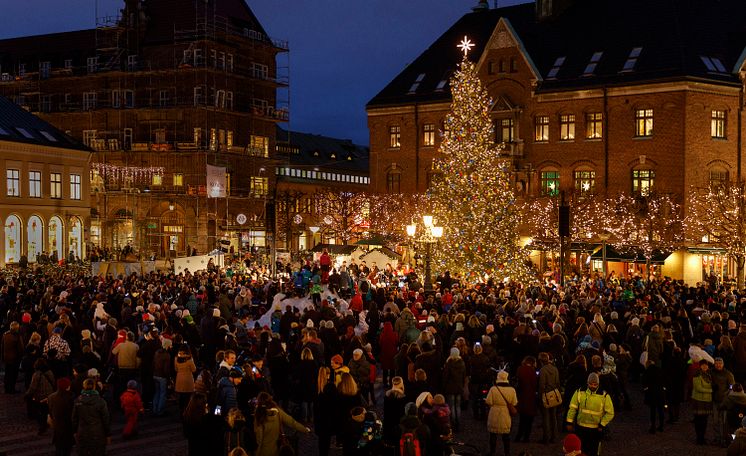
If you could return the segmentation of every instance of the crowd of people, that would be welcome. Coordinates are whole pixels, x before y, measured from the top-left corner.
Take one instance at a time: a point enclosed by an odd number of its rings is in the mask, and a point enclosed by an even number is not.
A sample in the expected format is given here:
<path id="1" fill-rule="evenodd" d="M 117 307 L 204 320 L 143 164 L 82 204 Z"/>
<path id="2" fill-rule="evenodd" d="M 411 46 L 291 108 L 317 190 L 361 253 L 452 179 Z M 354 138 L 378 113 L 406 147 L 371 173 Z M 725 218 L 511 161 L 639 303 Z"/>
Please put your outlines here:
<path id="1" fill-rule="evenodd" d="M 596 456 L 614 427 L 614 416 L 633 408 L 629 385 L 639 383 L 644 391 L 644 406 L 649 408 L 649 433 L 665 433 L 671 424 L 692 415 L 694 444 L 727 446 L 729 455 L 746 454 L 746 329 L 745 296 L 730 287 L 707 283 L 691 287 L 679 281 L 585 277 L 566 284 L 495 282 L 466 284 L 446 273 L 436 279 L 436 290 L 426 294 L 415 272 L 354 263 L 336 264 L 326 252 L 317 260 L 278 267 L 280 280 L 268 278 L 264 267 L 237 272 L 220 269 L 178 275 L 161 272 L 123 277 L 97 276 L 61 268 L 6 272 L 0 280 L 0 316 L 5 393 L 23 395 L 29 417 L 37 421 L 39 435 L 50 434 L 57 454 L 103 455 L 111 437 L 111 413 L 115 408 L 124 415 L 123 439 L 137 439 L 141 417 L 178 412 L 190 454 L 266 455 L 292 454 L 300 435 L 314 432 L 320 456 L 338 447 L 346 455 L 445 455 L 462 429 L 464 413 L 483 421 L 491 455 L 513 453 L 512 443 L 537 440 L 548 445 L 561 441 L 566 454 Z"/>

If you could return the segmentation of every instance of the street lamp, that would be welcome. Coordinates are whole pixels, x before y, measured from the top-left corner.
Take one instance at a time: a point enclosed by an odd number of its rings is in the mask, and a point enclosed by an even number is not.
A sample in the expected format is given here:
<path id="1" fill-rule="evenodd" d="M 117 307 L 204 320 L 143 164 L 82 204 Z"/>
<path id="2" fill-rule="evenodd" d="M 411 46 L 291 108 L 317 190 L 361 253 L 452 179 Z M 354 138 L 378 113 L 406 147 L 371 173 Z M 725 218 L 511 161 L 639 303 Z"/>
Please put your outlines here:
<path id="1" fill-rule="evenodd" d="M 432 292 L 433 288 L 431 278 L 431 261 L 432 257 L 431 252 L 432 246 L 439 241 L 437 240 L 443 236 L 443 226 L 434 226 L 433 215 L 423 215 L 423 223 L 425 227 L 424 231 L 419 237 L 415 237 L 417 233 L 417 225 L 414 223 L 406 226 L 407 235 L 416 243 L 420 243 L 425 245 L 425 277 L 424 288 L 426 293 Z"/>
<path id="2" fill-rule="evenodd" d="M 602 232 L 598 234 L 598 238 L 602 241 L 602 262 L 603 276 L 604 284 L 607 279 L 607 261 L 606 254 L 607 242 L 610 237 L 610 233 L 606 231 L 602 231 Z"/>
<path id="3" fill-rule="evenodd" d="M 309 229 L 312 233 L 312 242 L 313 246 L 311 247 L 312 249 L 316 246 L 315 237 L 316 233 L 320 230 L 320 227 L 318 226 L 309 226 Z"/>

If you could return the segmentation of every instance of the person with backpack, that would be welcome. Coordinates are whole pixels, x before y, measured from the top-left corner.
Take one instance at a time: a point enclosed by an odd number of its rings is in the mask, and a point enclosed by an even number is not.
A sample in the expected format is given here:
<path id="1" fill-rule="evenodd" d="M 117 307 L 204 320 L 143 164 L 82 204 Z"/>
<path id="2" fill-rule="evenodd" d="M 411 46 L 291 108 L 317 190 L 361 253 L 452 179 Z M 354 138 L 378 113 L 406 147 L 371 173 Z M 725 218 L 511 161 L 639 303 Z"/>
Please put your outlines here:
<path id="1" fill-rule="evenodd" d="M 401 433 L 398 456 L 422 456 L 427 454 L 427 443 L 430 438 L 430 432 L 428 427 L 422 423 L 418 417 L 418 408 L 414 402 L 408 402 L 405 407 L 405 413 L 399 423 Z"/>

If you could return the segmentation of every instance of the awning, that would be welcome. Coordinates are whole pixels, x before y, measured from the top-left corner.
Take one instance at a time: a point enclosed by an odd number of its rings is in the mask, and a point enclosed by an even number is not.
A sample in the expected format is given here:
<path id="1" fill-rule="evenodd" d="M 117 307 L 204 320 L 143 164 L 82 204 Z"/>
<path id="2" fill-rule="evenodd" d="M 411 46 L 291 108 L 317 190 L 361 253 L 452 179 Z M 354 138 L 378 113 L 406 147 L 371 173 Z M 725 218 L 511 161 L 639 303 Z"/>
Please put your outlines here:
<path id="1" fill-rule="evenodd" d="M 636 256 L 633 254 L 623 254 L 615 250 L 612 246 L 606 245 L 606 261 L 611 262 L 644 263 L 643 264 L 647 262 L 645 257 L 641 254 Z M 672 252 L 665 252 L 657 250 L 654 251 L 650 261 L 651 264 L 662 265 L 671 253 Z M 592 254 L 591 258 L 595 260 L 603 260 L 602 248 Z"/>

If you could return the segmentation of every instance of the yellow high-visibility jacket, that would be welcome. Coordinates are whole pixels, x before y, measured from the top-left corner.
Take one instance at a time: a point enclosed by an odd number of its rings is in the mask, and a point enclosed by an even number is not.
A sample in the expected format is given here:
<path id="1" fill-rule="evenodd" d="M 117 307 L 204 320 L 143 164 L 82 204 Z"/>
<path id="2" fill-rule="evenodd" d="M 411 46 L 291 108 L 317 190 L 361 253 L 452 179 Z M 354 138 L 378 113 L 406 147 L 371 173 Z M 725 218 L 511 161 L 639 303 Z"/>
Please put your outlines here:
<path id="1" fill-rule="evenodd" d="M 608 394 L 599 390 L 595 393 L 588 389 L 584 390 L 579 389 L 574 393 L 570 403 L 566 419 L 569 424 L 575 422 L 580 426 L 588 428 L 597 428 L 601 426 L 605 427 L 611 422 L 614 416 L 614 410 L 611 398 Z"/>

